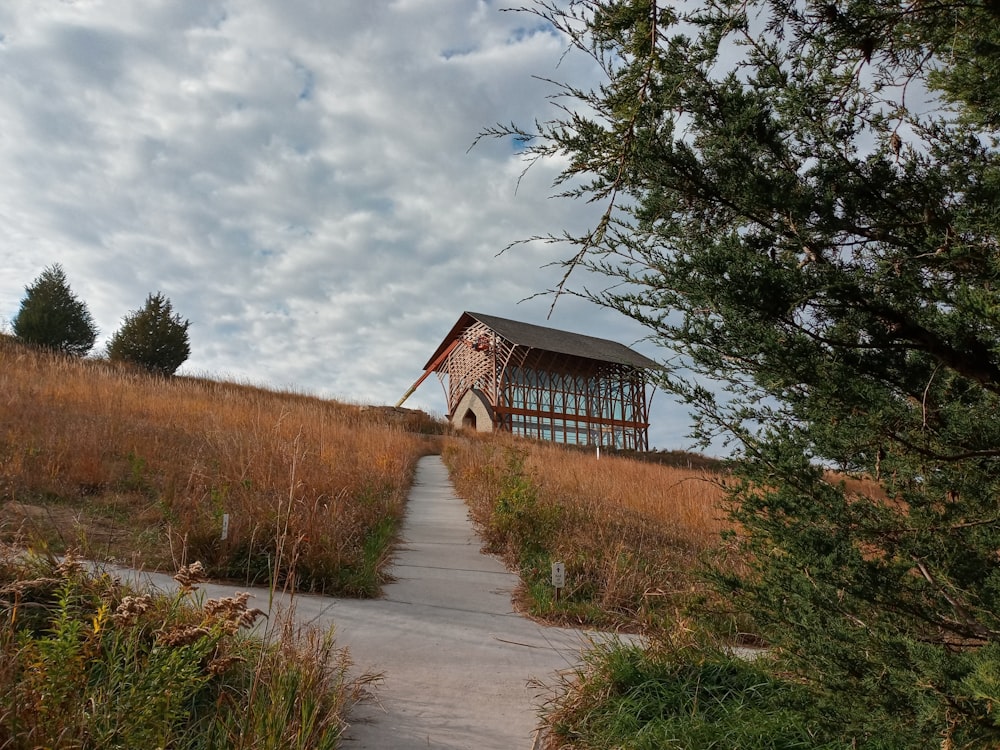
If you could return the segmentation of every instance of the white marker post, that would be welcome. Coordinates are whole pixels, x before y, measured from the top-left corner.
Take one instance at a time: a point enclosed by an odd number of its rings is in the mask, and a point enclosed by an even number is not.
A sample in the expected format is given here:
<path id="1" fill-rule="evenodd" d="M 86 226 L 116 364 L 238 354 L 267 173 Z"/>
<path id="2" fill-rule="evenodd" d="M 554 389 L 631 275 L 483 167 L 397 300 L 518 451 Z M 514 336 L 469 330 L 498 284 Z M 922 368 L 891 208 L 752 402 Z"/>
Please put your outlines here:
<path id="1" fill-rule="evenodd" d="M 556 601 L 559 601 L 561 596 L 561 591 L 565 586 L 565 564 L 561 562 L 552 562 L 551 571 L 552 584 L 555 589 L 555 597 Z"/>
<path id="2" fill-rule="evenodd" d="M 228 536 L 229 523 L 230 519 L 230 515 L 227 513 L 222 515 L 222 521 L 221 540 L 226 540 Z"/>

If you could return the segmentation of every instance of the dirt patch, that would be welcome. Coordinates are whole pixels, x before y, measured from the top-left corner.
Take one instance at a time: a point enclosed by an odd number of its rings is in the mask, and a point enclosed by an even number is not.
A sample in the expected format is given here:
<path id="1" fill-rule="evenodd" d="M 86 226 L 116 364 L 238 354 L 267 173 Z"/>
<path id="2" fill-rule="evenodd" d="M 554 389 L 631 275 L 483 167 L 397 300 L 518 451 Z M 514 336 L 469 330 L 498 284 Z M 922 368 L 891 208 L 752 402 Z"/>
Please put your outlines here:
<path id="1" fill-rule="evenodd" d="M 86 549 L 88 556 L 95 555 L 100 559 L 123 558 L 124 549 L 132 535 L 129 530 L 111 519 L 95 515 L 83 507 L 55 503 L 51 504 L 10 501 L 0 506 L 0 538 L 30 545 L 45 544 L 54 552 L 62 552 L 71 549 Z"/>

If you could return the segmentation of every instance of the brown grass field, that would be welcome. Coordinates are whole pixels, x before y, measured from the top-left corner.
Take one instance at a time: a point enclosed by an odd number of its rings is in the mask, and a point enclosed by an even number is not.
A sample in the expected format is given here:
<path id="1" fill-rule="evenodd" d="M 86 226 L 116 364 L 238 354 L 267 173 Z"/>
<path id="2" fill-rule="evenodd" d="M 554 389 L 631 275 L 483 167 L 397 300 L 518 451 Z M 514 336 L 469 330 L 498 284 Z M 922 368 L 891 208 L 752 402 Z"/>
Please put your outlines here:
<path id="1" fill-rule="evenodd" d="M 0 537 L 58 550 L 77 549 L 87 557 L 169 569 L 199 559 L 212 575 L 255 583 L 294 577 L 297 587 L 349 594 L 375 594 L 417 457 L 437 450 L 435 438 L 417 433 L 441 428 L 418 412 L 389 420 L 385 411 L 241 385 L 186 378 L 159 378 L 104 362 L 63 357 L 23 346 L 4 336 L 0 340 Z M 221 540 L 223 516 L 229 515 L 228 537 Z"/>
<path id="2" fill-rule="evenodd" d="M 737 565 L 732 547 L 722 542 L 721 532 L 732 527 L 723 509 L 722 474 L 704 470 L 681 468 L 627 458 L 570 450 L 554 445 L 492 435 L 489 439 L 447 440 L 444 454 L 459 493 L 469 500 L 472 514 L 492 550 L 504 556 L 509 565 L 522 573 L 524 607 L 536 617 L 558 622 L 630 629 L 662 625 L 664 616 L 675 623 L 691 605 L 705 606 L 705 585 L 696 572 L 707 554 L 719 565 Z M 557 602 L 548 581 L 551 561 L 566 563 L 567 587 Z"/>
<path id="3" fill-rule="evenodd" d="M 377 596 L 388 567 L 416 461 L 422 455 L 441 453 L 488 548 L 522 576 L 515 603 L 523 612 L 549 623 L 645 632 L 653 646 L 640 657 L 660 675 L 659 653 L 702 642 L 754 641 L 752 626 L 705 583 L 703 563 L 748 572 L 725 508 L 726 465 L 690 454 L 608 455 L 501 435 L 446 434 L 445 426 L 418 412 L 355 405 L 207 379 L 157 377 L 99 360 L 80 360 L 28 348 L 0 334 L 0 748 L 74 747 L 337 747 L 351 707 L 378 675 L 351 676 L 349 655 L 328 634 L 293 628 L 289 619 L 270 624 L 260 640 L 239 632 L 256 617 L 238 598 L 225 605 L 188 591 L 156 596 L 132 591 L 111 576 L 90 574 L 72 555 L 170 571 L 204 568 L 209 577 L 344 595 Z M 628 647 L 593 650 L 591 665 L 557 688 L 565 693 L 546 709 L 549 727 L 567 726 L 592 709 L 605 711 L 616 691 L 636 687 L 620 680 L 620 665 L 631 667 Z M 884 497 L 876 481 L 828 475 L 827 480 L 869 497 Z M 548 576 L 555 560 L 566 565 L 566 586 L 556 595 Z M 569 735 L 554 731 L 549 746 L 555 747 Z"/>
<path id="4" fill-rule="evenodd" d="M 396 412 L 203 379 L 154 377 L 102 361 L 63 357 L 28 348 L 5 336 L 0 341 L 0 539 L 59 552 L 74 549 L 89 558 L 169 570 L 198 559 L 212 576 L 249 583 L 290 583 L 301 589 L 351 595 L 376 595 L 382 582 L 417 457 L 443 450 L 460 496 L 466 497 L 488 545 L 523 575 L 525 607 L 539 617 L 556 621 L 629 627 L 653 612 L 678 616 L 679 609 L 702 596 L 705 587 L 694 571 L 707 554 L 724 563 L 731 549 L 720 542 L 720 532 L 727 527 L 718 465 L 659 458 L 657 462 L 583 451 L 499 435 L 441 437 L 442 425 L 417 412 Z M 551 560 L 565 561 L 571 582 L 558 606 L 545 582 Z M 221 539 L 224 514 L 229 516 L 227 539 Z"/>

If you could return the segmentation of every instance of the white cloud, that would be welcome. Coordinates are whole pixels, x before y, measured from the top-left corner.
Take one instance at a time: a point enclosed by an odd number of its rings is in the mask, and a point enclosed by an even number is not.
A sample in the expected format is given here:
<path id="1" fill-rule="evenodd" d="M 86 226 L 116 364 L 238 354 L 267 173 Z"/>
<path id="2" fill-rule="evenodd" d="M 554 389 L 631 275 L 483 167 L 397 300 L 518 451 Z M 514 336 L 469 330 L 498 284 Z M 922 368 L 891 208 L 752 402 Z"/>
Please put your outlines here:
<path id="1" fill-rule="evenodd" d="M 559 269 L 541 267 L 560 251 L 537 243 L 496 254 L 513 240 L 588 222 L 594 207 L 549 198 L 557 164 L 536 165 L 517 186 L 524 164 L 507 142 L 487 141 L 468 151 L 480 130 L 497 122 L 530 123 L 551 113 L 545 97 L 552 91 L 534 75 L 582 79 L 591 74 L 581 56 L 562 59 L 563 42 L 523 14 L 499 12 L 496 2 L 454 0 L 340 3 L 266 0 L 88 0 L 6 0 L 0 8 L 0 299 L 0 320 L 14 317 L 26 286 L 46 265 L 62 262 L 75 292 L 89 304 L 105 339 L 150 292 L 163 291 L 191 325 L 192 356 L 181 372 L 208 374 L 371 403 L 393 403 L 420 374 L 420 367 L 466 308 L 545 325 L 550 299 L 517 302 L 558 282 Z M 644 330 L 611 312 L 566 299 L 547 324 L 633 343 Z M 659 395 L 652 440 L 659 446 L 681 447 L 688 420 Z M 442 391 L 429 379 L 409 404 L 442 412 Z M 657 350 L 642 342 L 637 348 L 655 357 Z"/>

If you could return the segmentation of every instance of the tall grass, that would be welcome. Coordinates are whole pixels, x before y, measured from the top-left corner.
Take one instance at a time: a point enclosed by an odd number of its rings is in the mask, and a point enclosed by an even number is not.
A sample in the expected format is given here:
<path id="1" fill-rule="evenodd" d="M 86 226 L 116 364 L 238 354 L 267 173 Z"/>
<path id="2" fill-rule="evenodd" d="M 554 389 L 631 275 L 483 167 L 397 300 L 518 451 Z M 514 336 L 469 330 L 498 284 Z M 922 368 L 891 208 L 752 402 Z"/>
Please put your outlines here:
<path id="1" fill-rule="evenodd" d="M 742 658 L 710 644 L 662 642 L 647 648 L 619 643 L 599 646 L 585 654 L 583 666 L 564 677 L 558 693 L 545 709 L 548 732 L 543 746 L 547 750 L 688 750 L 694 747 L 747 750 L 835 750 L 856 746 L 848 740 L 821 732 L 814 697 L 806 686 L 779 675 L 764 654 L 755 660 Z M 910 746 L 902 739 L 880 738 L 863 745 L 868 750 L 898 750 Z"/>
<path id="2" fill-rule="evenodd" d="M 783 676 L 765 654 L 752 661 L 734 654 L 731 645 L 753 626 L 717 596 L 701 574 L 705 561 L 717 568 L 746 571 L 737 546 L 722 535 L 735 530 L 726 516 L 723 466 L 692 469 L 570 450 L 550 444 L 493 436 L 486 440 L 469 437 L 447 439 L 444 454 L 459 493 L 468 499 L 471 511 L 489 547 L 521 573 L 523 606 L 533 615 L 549 621 L 644 631 L 642 646 L 623 640 L 607 642 L 586 652 L 581 667 L 563 674 L 542 711 L 545 750 L 735 748 L 754 750 L 829 749 L 845 747 L 842 738 L 822 734 L 817 698 L 806 686 Z M 550 583 L 550 563 L 557 560 L 566 562 L 566 589 L 557 600 Z M 912 746 L 888 732 L 865 745 L 869 750 L 893 750 Z"/>
<path id="3" fill-rule="evenodd" d="M 206 749 L 217 748 L 328 750 L 337 746 L 350 705 L 360 698 L 372 676 L 349 678 L 347 653 L 336 648 L 330 633 L 294 630 L 287 619 L 271 626 L 267 639 L 247 634 L 260 612 L 247 608 L 245 595 L 206 600 L 197 593 L 198 565 L 187 566 L 177 577 L 185 584 L 173 595 L 135 593 L 107 574 L 91 573 L 71 557 L 58 562 L 53 557 L 29 556 L 4 546 L 0 550 L 0 747 L 4 750 L 142 748 Z"/>
<path id="4" fill-rule="evenodd" d="M 494 436 L 487 440 L 470 437 L 447 439 L 444 455 L 458 492 L 469 500 L 471 511 L 491 550 L 500 554 L 521 573 L 525 605 L 533 615 L 559 622 L 624 627 L 654 624 L 666 615 L 675 623 L 689 605 L 705 603 L 705 589 L 696 573 L 700 558 L 711 551 L 716 563 L 738 565 L 739 561 L 725 559 L 731 552 L 719 535 L 730 527 L 722 507 L 723 493 L 719 475 L 610 456 L 600 457 L 548 444 Z M 557 560 L 566 564 L 567 585 L 557 602 L 550 581 L 550 563 Z"/>
<path id="5" fill-rule="evenodd" d="M 53 549 L 81 548 L 88 557 L 117 559 L 161 569 L 200 559 L 211 574 L 252 583 L 291 583 L 307 590 L 356 595 L 376 594 L 417 457 L 435 450 L 432 439 L 412 431 L 434 426 L 416 417 L 409 424 L 388 418 L 384 411 L 237 384 L 182 378 L 163 378 L 98 361 L 83 361 L 25 347 L 7 337 L 0 338 L 0 534 L 45 540 Z M 223 517 L 228 515 L 228 536 L 222 540 Z"/>

